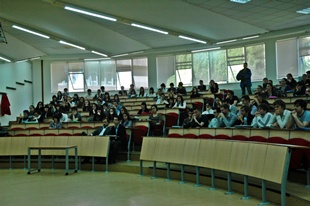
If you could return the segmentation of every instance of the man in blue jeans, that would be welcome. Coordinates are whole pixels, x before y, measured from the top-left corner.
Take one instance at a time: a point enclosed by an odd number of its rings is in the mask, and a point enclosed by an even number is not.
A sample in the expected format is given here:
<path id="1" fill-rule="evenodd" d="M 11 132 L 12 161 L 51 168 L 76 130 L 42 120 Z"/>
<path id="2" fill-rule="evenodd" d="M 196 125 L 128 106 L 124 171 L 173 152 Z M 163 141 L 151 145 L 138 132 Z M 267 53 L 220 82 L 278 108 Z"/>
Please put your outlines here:
<path id="1" fill-rule="evenodd" d="M 248 66 L 246 62 L 243 65 L 243 69 L 239 71 L 239 72 L 236 77 L 237 80 L 240 81 L 240 86 L 242 90 L 242 95 L 245 95 L 245 89 L 246 87 L 249 95 L 252 94 L 251 87 L 252 86 L 251 79 L 252 74 L 250 69 L 246 67 Z"/>

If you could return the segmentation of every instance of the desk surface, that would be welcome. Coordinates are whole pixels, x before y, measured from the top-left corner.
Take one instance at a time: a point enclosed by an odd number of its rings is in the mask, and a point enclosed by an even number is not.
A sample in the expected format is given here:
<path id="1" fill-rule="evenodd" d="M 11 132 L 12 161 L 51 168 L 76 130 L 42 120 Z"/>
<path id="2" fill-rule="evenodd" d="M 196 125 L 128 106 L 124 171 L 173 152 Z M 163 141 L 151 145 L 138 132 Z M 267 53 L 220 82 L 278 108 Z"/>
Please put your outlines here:
<path id="1" fill-rule="evenodd" d="M 78 145 L 73 145 L 71 146 L 31 146 L 27 148 L 32 149 L 53 149 L 51 150 L 58 149 L 65 149 L 76 148 L 77 146 Z"/>

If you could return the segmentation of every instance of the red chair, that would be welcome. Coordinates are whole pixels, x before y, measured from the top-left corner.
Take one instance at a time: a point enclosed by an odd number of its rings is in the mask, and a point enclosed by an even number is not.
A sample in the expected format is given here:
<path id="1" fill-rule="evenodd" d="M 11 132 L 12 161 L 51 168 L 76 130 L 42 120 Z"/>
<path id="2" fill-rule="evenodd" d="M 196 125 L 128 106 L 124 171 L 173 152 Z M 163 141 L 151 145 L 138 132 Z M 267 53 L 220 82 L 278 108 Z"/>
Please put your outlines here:
<path id="1" fill-rule="evenodd" d="M 267 139 L 266 142 L 271 143 L 283 144 L 287 144 L 287 140 L 281 137 L 271 137 Z"/>
<path id="2" fill-rule="evenodd" d="M 252 136 L 248 138 L 248 141 L 262 142 L 266 142 L 266 138 L 265 138 L 261 136 Z"/>
<path id="3" fill-rule="evenodd" d="M 189 134 L 185 134 L 181 137 L 185 138 L 196 139 L 197 137 L 197 135 L 196 134 L 192 134 L 188 133 Z"/>
<path id="4" fill-rule="evenodd" d="M 176 113 L 168 113 L 164 116 L 166 117 L 165 126 L 167 128 L 169 128 L 173 126 L 177 125 L 178 118 L 178 114 Z"/>
<path id="5" fill-rule="evenodd" d="M 173 133 L 172 134 L 168 134 L 167 137 L 176 138 L 180 138 L 183 136 L 181 134 Z"/>
<path id="6" fill-rule="evenodd" d="M 250 139 L 248 137 L 241 135 L 234 135 L 229 139 L 234 140 L 243 141 L 247 141 Z"/>
<path id="7" fill-rule="evenodd" d="M 133 141 L 135 145 L 140 145 L 142 144 L 143 136 L 148 136 L 148 127 L 139 125 L 132 128 L 132 135 Z"/>
<path id="8" fill-rule="evenodd" d="M 213 139 L 220 139 L 229 140 L 230 138 L 231 137 L 225 134 L 217 134 L 219 135 L 215 135 Z"/>
<path id="9" fill-rule="evenodd" d="M 212 139 L 215 137 L 213 135 L 207 134 L 201 134 L 196 137 L 199 139 Z"/>
<path id="10" fill-rule="evenodd" d="M 203 103 L 201 102 L 193 102 L 192 104 L 194 109 L 195 108 L 200 108 L 202 111 L 203 107 Z"/>
<path id="11" fill-rule="evenodd" d="M 308 164 L 309 160 L 307 157 L 307 153 L 309 153 L 310 152 L 305 149 L 294 149 L 292 152 L 291 156 L 290 165 L 290 169 L 298 169 L 302 167 L 305 169 L 308 169 L 306 168 L 305 168 L 305 164 Z M 303 146 L 310 146 L 310 144 L 307 140 L 300 138 L 295 138 L 287 140 L 287 144 Z M 309 155 L 308 156 L 309 158 Z M 309 168 L 309 165 L 308 166 Z"/>

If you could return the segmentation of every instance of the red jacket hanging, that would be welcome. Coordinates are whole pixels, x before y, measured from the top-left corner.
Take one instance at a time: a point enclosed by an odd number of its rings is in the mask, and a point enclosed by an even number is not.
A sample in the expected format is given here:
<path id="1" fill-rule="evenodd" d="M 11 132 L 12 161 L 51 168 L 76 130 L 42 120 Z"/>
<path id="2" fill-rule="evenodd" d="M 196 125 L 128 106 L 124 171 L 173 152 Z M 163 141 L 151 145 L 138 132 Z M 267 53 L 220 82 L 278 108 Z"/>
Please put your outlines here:
<path id="1" fill-rule="evenodd" d="M 10 107 L 10 103 L 6 94 L 4 94 L 2 95 L 1 106 L 1 115 L 3 116 L 6 115 L 4 114 L 11 115 Z"/>

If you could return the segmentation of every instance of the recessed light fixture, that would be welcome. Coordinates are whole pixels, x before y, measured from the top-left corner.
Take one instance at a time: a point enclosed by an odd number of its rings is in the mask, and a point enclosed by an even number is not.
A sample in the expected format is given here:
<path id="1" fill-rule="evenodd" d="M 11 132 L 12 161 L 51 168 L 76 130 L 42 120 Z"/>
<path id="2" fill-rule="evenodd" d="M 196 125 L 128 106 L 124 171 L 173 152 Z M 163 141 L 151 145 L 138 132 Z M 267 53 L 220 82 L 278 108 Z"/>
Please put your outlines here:
<path id="1" fill-rule="evenodd" d="M 95 17 L 104 19 L 112 21 L 117 21 L 117 19 L 110 17 L 99 14 L 98 14 L 91 12 L 80 9 L 74 8 L 69 6 L 65 6 L 64 9 L 79 13 Z"/>
<path id="2" fill-rule="evenodd" d="M 168 32 L 161 30 L 146 26 L 140 25 L 141 24 L 132 23 L 131 26 L 132 26 L 144 29 L 151 31 L 158 32 L 159 33 L 166 34 L 167 36 Z"/>
<path id="3" fill-rule="evenodd" d="M 212 48 L 210 48 L 204 49 L 196 50 L 190 51 L 193 53 L 207 51 L 217 50 L 221 48 L 222 47 L 216 47 Z"/>
<path id="4" fill-rule="evenodd" d="M 61 40 L 60 39 L 59 43 L 71 46 L 82 50 L 85 50 L 85 48 L 80 46 L 75 45 Z"/>
<path id="5" fill-rule="evenodd" d="M 146 52 L 144 51 L 138 51 L 130 53 L 131 54 L 138 54 Z"/>
<path id="6" fill-rule="evenodd" d="M 304 9 L 296 11 L 297 13 L 304 14 L 310 14 L 310 8 L 305 8 L 307 9 Z"/>
<path id="7" fill-rule="evenodd" d="M 29 61 L 26 59 L 22 60 L 21 60 L 14 62 L 16 63 L 20 63 Z"/>
<path id="8" fill-rule="evenodd" d="M 188 40 L 189 40 L 201 43 L 205 44 L 208 42 L 200 40 L 189 37 L 183 36 L 184 35 L 180 35 L 177 37 L 182 38 Z"/>
<path id="9" fill-rule="evenodd" d="M 232 39 L 234 40 L 230 40 L 219 42 L 215 43 L 217 44 L 220 44 L 229 43 L 237 41 L 236 39 Z"/>
<path id="10" fill-rule="evenodd" d="M 35 57 L 33 58 L 29 59 L 31 60 L 36 60 L 41 58 L 39 57 Z"/>
<path id="11" fill-rule="evenodd" d="M 25 28 L 23 28 L 19 26 L 13 25 L 12 27 L 19 30 L 33 34 L 41 37 L 49 39 L 50 37 L 46 35 L 38 33 L 39 32 L 35 32 Z"/>
<path id="12" fill-rule="evenodd" d="M 253 39 L 254 38 L 258 38 L 260 36 L 258 35 L 254 36 L 252 36 L 241 38 L 244 40 Z"/>
<path id="13" fill-rule="evenodd" d="M 250 2 L 252 0 L 229 0 L 232 2 L 243 4 Z"/>
<path id="14" fill-rule="evenodd" d="M 10 60 L 0 56 L 0 60 L 1 59 L 7 62 L 12 62 Z"/>
<path id="15" fill-rule="evenodd" d="M 106 57 L 108 56 L 105 54 L 94 51 L 91 51 L 92 53 Z"/>

